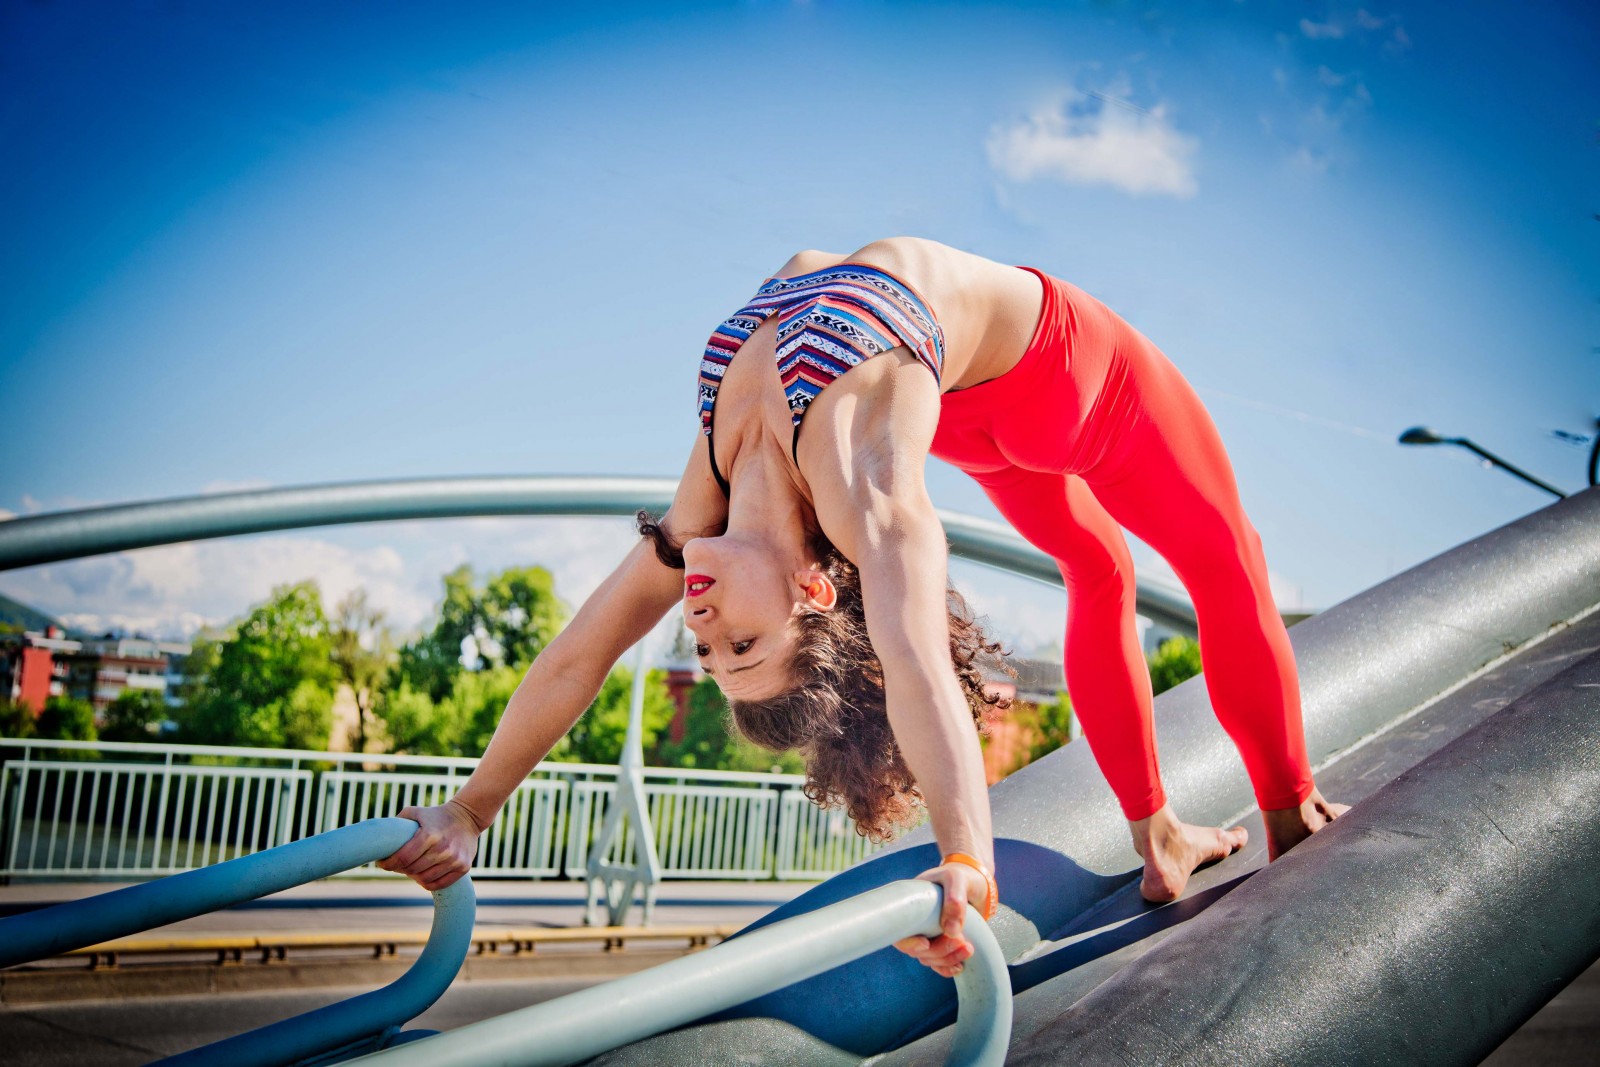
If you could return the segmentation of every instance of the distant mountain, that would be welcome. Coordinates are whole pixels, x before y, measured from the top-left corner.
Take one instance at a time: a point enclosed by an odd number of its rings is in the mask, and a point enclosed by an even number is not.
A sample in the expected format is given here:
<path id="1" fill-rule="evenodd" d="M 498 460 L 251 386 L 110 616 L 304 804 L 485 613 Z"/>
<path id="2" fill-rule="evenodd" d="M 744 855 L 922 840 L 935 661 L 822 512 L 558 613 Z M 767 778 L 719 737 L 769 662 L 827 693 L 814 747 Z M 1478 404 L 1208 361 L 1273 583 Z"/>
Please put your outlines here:
<path id="1" fill-rule="evenodd" d="M 0 623 L 5 623 L 31 631 L 42 631 L 48 626 L 54 625 L 61 628 L 64 633 L 67 627 L 57 619 L 26 605 L 0 594 Z"/>

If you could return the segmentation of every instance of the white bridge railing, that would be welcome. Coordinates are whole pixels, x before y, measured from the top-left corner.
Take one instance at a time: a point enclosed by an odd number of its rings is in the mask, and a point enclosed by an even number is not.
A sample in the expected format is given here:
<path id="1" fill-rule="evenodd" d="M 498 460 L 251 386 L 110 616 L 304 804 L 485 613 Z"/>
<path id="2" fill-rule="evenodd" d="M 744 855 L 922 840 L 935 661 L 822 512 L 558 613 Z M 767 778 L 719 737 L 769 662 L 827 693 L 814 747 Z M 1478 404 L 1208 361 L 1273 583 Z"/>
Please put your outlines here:
<path id="1" fill-rule="evenodd" d="M 158 877 L 212 864 L 364 820 L 393 815 L 408 805 L 439 804 L 459 787 L 475 759 L 153 744 L 0 739 L 0 875 L 59 878 Z M 645 794 L 664 876 L 676 878 L 816 880 L 843 869 L 875 850 L 842 812 L 822 810 L 805 798 L 797 775 L 644 768 Z M 615 766 L 543 762 L 518 789 L 481 841 L 474 877 L 583 877 L 590 849 L 602 825 L 616 777 Z M 633 860 L 634 840 L 624 835 L 607 859 L 622 863 Z M 383 874 L 370 866 L 356 873 Z"/>

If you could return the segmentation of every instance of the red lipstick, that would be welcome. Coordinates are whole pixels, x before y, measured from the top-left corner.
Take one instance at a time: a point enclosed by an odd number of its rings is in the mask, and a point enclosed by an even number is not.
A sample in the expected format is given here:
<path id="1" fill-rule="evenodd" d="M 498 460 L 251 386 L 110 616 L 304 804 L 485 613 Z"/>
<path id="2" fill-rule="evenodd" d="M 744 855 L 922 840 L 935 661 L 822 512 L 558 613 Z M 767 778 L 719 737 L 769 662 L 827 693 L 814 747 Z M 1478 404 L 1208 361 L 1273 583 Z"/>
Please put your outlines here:
<path id="1" fill-rule="evenodd" d="M 708 576 L 697 574 L 685 576 L 685 594 L 688 598 L 701 595 L 715 583 L 714 579 Z"/>

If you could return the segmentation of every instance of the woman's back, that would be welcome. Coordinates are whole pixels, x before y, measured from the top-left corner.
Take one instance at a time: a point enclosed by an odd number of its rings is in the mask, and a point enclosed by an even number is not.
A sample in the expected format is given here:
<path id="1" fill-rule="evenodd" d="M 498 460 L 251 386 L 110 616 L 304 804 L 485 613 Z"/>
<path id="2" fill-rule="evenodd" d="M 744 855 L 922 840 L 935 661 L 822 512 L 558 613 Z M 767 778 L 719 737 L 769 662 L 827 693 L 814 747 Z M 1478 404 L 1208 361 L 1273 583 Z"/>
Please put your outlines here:
<path id="1" fill-rule="evenodd" d="M 942 332 L 942 374 L 933 360 L 923 359 L 939 375 L 939 390 L 966 388 L 1006 373 L 1019 359 L 1038 320 L 1040 296 L 1039 282 L 1026 272 L 925 239 L 902 237 L 873 242 L 845 256 L 810 250 L 793 255 L 768 282 L 807 275 L 844 264 L 875 268 L 905 288 L 906 307 L 926 308 Z M 714 403 L 714 452 L 720 473 L 728 476 L 742 450 L 759 440 L 785 440 L 795 430 L 793 382 L 787 395 L 778 371 L 778 322 L 782 315 L 769 315 L 737 347 L 737 354 L 728 359 L 735 342 L 724 329 L 707 353 L 722 345 L 725 364 L 711 367 L 718 378 L 708 383 L 703 375 L 703 394 L 709 389 L 713 397 L 704 406 L 709 426 Z M 917 333 L 904 334 L 902 344 L 915 345 Z M 848 392 L 856 382 L 846 384 L 831 386 Z"/>

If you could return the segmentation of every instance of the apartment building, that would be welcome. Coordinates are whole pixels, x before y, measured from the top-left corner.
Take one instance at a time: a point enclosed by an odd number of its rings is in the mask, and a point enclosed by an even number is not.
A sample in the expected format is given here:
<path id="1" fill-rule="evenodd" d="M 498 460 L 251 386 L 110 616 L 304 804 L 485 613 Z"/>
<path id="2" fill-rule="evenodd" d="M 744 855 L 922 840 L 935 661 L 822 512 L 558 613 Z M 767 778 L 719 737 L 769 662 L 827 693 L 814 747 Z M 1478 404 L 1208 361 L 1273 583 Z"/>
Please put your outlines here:
<path id="1" fill-rule="evenodd" d="M 59 627 L 49 626 L 46 630 L 0 635 L 0 693 L 15 703 L 27 703 L 37 715 L 49 697 L 63 696 L 87 701 L 100 713 L 127 689 L 158 691 L 172 707 L 183 678 L 183 665 L 192 648 L 189 644 L 134 637 L 68 638 Z"/>

